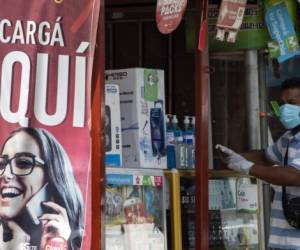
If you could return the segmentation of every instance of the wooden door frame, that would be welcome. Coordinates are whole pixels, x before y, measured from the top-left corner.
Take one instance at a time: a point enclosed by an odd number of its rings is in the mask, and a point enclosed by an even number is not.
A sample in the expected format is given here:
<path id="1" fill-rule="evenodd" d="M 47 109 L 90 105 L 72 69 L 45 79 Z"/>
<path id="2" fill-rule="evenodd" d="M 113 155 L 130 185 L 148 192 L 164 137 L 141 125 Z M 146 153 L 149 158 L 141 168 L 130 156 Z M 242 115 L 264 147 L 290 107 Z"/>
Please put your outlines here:
<path id="1" fill-rule="evenodd" d="M 105 186 L 105 182 L 104 143 L 105 134 L 104 129 L 104 121 L 105 117 L 104 108 L 105 107 L 104 100 L 104 85 L 105 81 L 104 77 L 105 63 L 105 31 L 104 0 L 100 0 L 100 11 L 96 39 L 96 43 L 93 68 L 92 91 L 91 95 L 92 99 L 92 119 L 91 123 L 92 153 L 92 181 L 91 185 L 92 193 L 92 211 L 91 220 L 92 222 L 91 249 L 105 249 L 104 242 L 104 217 Z"/>
<path id="2" fill-rule="evenodd" d="M 104 115 L 104 90 L 105 50 L 105 9 L 104 0 L 100 0 L 100 12 L 99 25 L 97 35 L 97 45 L 95 54 L 94 77 L 93 81 L 95 84 L 93 90 L 92 115 L 92 131 L 91 135 L 93 139 L 92 152 L 92 245 L 92 249 L 104 249 L 104 211 L 105 189 L 104 139 L 104 131 L 103 127 Z M 197 51 L 195 54 L 195 105 L 196 127 L 196 171 L 195 169 L 196 188 L 196 249 L 207 250 L 209 246 L 208 237 L 208 138 L 209 100 L 208 96 L 209 92 L 208 87 L 208 50 L 206 45 L 205 51 Z M 196 30 L 199 30 L 203 7 L 203 2 L 209 0 L 196 0 L 196 7 L 199 14 L 196 18 Z"/>
<path id="3" fill-rule="evenodd" d="M 209 248 L 208 233 L 208 163 L 208 154 L 209 116 L 209 90 L 208 83 L 209 79 L 208 52 L 207 35 L 206 38 L 206 45 L 204 51 L 197 50 L 195 57 L 195 102 L 196 124 L 196 148 L 195 152 L 196 158 L 196 169 L 195 173 L 196 189 L 196 249 L 206 250 Z M 201 23 L 207 16 L 207 12 L 208 0 L 196 0 L 196 7 L 199 14 L 196 18 L 196 24 L 197 30 L 200 30 Z"/>

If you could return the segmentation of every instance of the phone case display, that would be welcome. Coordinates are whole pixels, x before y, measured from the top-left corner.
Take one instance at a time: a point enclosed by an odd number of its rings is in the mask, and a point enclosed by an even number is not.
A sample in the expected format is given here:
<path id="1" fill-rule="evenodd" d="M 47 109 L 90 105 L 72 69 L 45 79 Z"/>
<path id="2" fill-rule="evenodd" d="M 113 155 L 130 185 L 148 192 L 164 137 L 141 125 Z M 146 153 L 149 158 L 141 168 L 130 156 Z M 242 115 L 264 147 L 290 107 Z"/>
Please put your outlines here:
<path id="1" fill-rule="evenodd" d="M 249 249 L 251 250 L 260 249 L 259 242 L 259 237 L 258 208 L 257 186 L 256 179 L 252 179 L 247 177 L 220 177 L 220 178 L 209 179 L 209 249 L 225 249 L 236 250 Z"/>
<path id="2" fill-rule="evenodd" d="M 121 117 L 123 152 L 123 167 L 128 168 L 156 168 L 163 169 L 167 167 L 165 133 L 165 102 L 164 79 L 164 70 L 138 68 L 132 68 L 130 69 L 106 70 L 106 84 L 115 84 L 119 85 L 120 93 Z"/>
<path id="3" fill-rule="evenodd" d="M 105 228 L 106 250 L 136 250 L 145 249 L 166 250 L 165 208 L 164 179 L 162 170 L 147 170 L 107 168 L 106 172 L 107 178 L 105 209 Z"/>
<path id="4" fill-rule="evenodd" d="M 182 221 L 181 219 L 182 233 L 182 249 L 190 249 L 188 250 L 196 249 L 196 244 L 195 239 L 196 241 L 195 233 L 196 229 L 195 227 L 196 215 L 195 210 L 196 212 L 195 201 L 195 194 L 196 188 L 195 183 L 195 179 L 196 178 L 192 177 L 181 176 L 180 179 L 180 185 L 181 207 L 181 215 Z"/>

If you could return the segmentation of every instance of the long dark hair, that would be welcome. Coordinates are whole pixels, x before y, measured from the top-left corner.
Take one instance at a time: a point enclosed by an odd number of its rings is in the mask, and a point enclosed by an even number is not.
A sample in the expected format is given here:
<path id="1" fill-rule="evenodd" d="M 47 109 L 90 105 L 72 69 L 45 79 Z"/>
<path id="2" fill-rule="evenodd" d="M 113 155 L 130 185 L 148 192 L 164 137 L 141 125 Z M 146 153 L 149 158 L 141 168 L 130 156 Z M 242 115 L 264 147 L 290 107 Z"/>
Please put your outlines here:
<path id="1" fill-rule="evenodd" d="M 71 229 L 71 235 L 69 241 L 68 240 L 69 249 L 74 250 L 80 249 L 82 240 L 83 228 L 83 202 L 82 195 L 73 173 L 73 168 L 67 154 L 61 145 L 51 133 L 44 129 L 27 127 L 20 127 L 12 132 L 6 141 L 18 133 L 22 131 L 32 136 L 38 144 L 41 152 L 41 156 L 45 163 L 45 172 L 47 177 L 49 189 L 54 200 L 54 202 L 65 208 L 67 213 Z"/>

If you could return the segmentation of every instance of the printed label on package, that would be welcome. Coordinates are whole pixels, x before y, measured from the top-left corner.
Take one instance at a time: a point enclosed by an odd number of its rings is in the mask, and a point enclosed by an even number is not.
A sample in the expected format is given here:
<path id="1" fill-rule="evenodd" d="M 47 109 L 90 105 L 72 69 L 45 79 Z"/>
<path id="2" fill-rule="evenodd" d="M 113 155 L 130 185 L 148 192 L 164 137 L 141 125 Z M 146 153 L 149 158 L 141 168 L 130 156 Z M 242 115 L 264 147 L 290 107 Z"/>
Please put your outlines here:
<path id="1" fill-rule="evenodd" d="M 108 185 L 118 185 L 116 186 L 127 185 L 146 186 L 162 187 L 163 185 L 163 180 L 162 176 L 158 176 L 140 175 L 136 175 L 116 174 L 107 174 L 106 176 L 106 180 Z"/>
<path id="2" fill-rule="evenodd" d="M 160 32 L 164 34 L 168 34 L 175 30 L 177 28 L 180 23 L 185 11 L 187 3 L 187 0 L 159 0 L 157 1 L 156 14 L 156 20 L 157 26 Z"/>
<path id="3" fill-rule="evenodd" d="M 81 250 L 91 249 L 91 147 L 90 128 L 91 78 L 100 0 L 71 1 L 30 1 L 16 0 L 1 3 L 0 35 L 0 59 L 1 63 L 0 78 L 0 142 L 1 148 L 0 161 L 0 250 L 43 249 L 56 249 Z"/>

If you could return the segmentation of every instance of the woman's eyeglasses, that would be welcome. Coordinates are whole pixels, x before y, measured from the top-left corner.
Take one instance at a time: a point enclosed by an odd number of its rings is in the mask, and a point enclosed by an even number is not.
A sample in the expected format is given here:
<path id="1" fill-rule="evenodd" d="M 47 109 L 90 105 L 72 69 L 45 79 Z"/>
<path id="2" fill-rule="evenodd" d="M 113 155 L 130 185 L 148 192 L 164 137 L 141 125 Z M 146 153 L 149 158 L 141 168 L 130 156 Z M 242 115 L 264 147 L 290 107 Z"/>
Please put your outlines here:
<path id="1" fill-rule="evenodd" d="M 0 156 L 0 175 L 1 177 L 4 173 L 7 165 L 9 165 L 11 173 L 17 176 L 25 176 L 31 174 L 35 166 L 42 166 L 45 164 L 44 161 L 37 156 L 31 153 L 25 152 L 19 152 L 21 153 L 16 153 L 13 158 L 12 156 L 9 160 L 8 155 L 4 155 Z"/>

